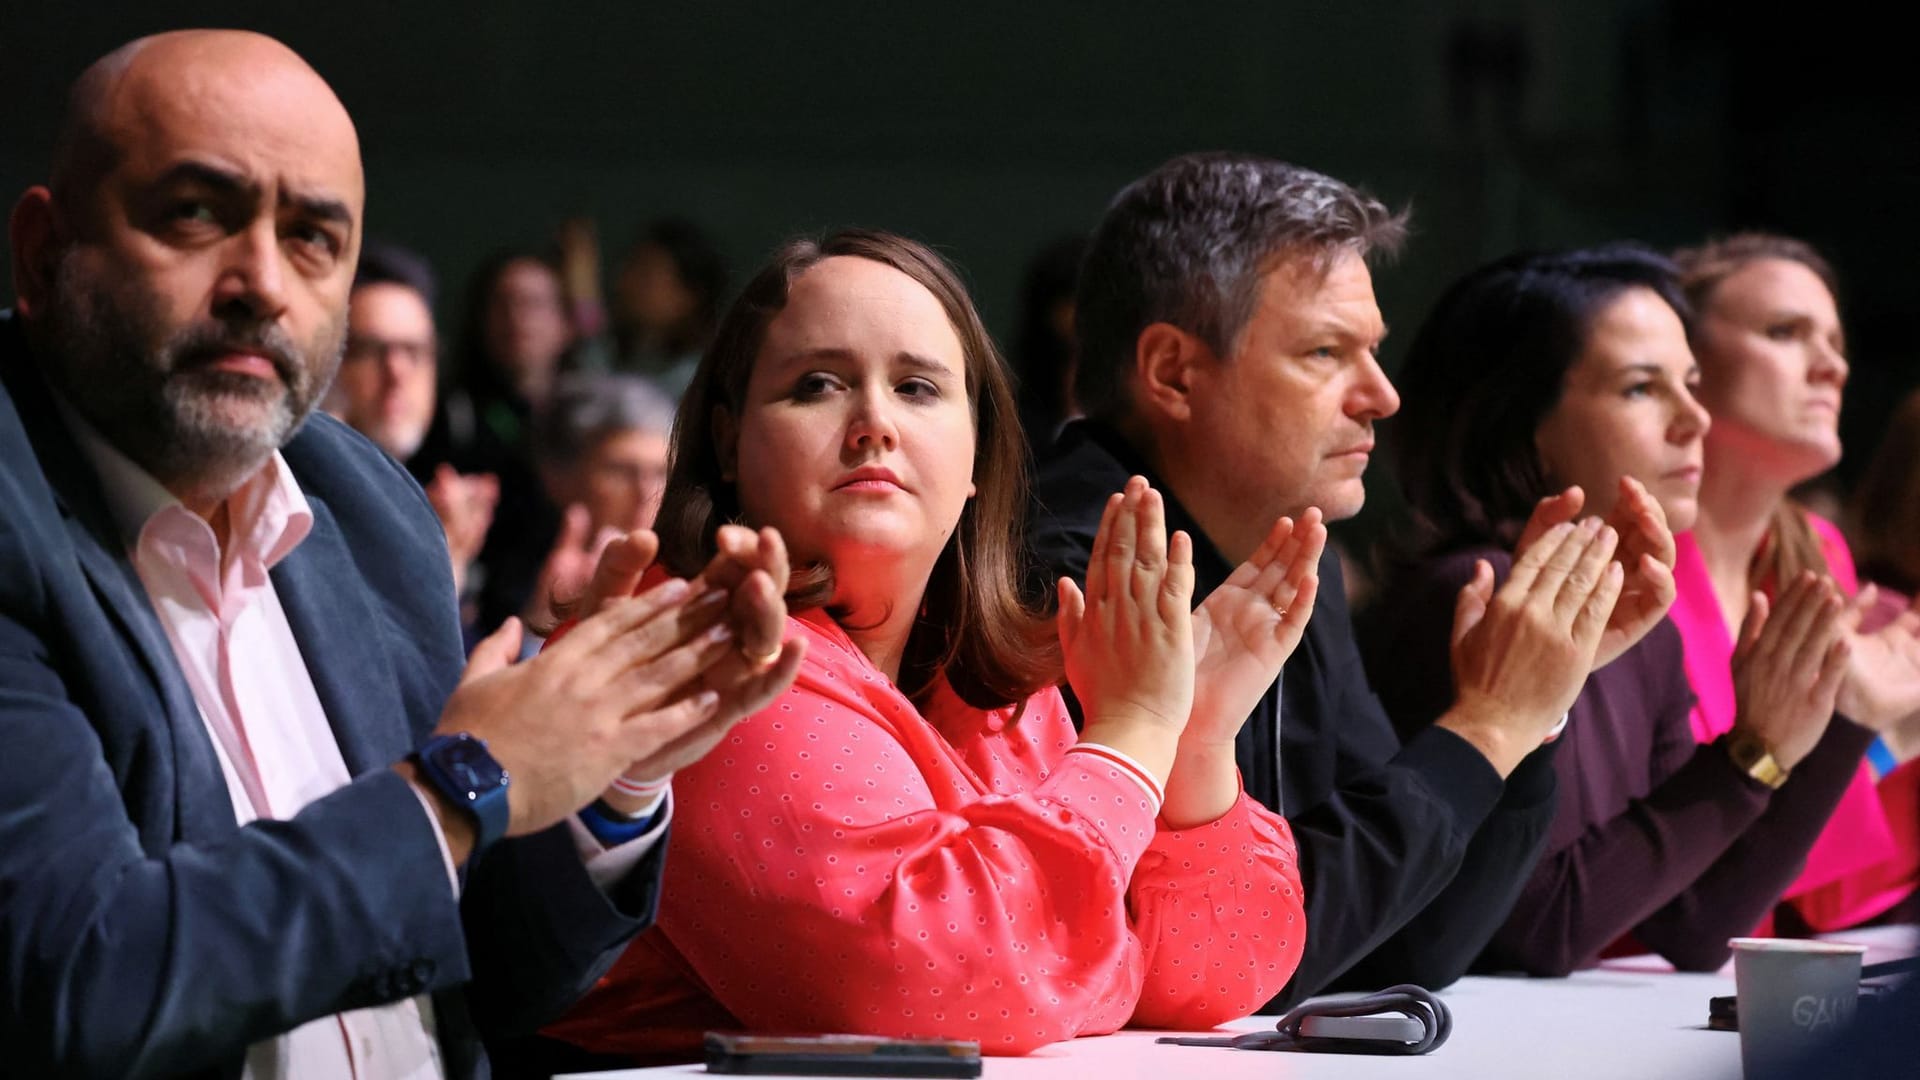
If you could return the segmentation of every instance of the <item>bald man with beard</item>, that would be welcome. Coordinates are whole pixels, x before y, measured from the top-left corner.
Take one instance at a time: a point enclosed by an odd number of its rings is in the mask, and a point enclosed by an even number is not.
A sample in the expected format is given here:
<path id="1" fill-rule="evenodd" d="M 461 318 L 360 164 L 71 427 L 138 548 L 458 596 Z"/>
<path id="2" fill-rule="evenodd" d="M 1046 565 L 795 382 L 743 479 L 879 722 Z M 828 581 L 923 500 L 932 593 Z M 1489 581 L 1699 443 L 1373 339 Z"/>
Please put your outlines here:
<path id="1" fill-rule="evenodd" d="M 27 190 L 10 216 L 17 310 L 0 314 L 0 767 L 0 1071 L 24 1076 L 469 1077 L 487 1073 L 479 1036 L 531 1031 L 566 1007 L 653 917 L 670 802 L 666 779 L 791 682 L 799 650 L 781 643 L 786 565 L 777 537 L 722 531 L 721 554 L 696 583 L 669 582 L 634 598 L 657 542 L 639 531 L 608 545 L 569 638 L 522 665 L 512 621 L 463 661 L 444 539 L 421 490 L 368 441 L 312 409 L 338 368 L 365 198 L 356 132 L 332 90 L 287 47 L 254 33 L 189 31 L 138 40 L 92 65 L 75 85 L 47 184 Z"/>

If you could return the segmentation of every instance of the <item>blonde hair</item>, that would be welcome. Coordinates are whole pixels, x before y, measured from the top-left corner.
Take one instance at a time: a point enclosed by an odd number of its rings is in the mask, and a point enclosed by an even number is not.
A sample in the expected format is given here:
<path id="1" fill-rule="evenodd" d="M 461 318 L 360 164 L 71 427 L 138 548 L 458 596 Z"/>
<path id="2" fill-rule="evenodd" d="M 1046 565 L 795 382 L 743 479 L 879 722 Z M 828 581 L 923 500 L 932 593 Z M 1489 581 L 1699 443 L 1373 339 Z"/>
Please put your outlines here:
<path id="1" fill-rule="evenodd" d="M 1750 230 L 1675 251 L 1674 260 L 1679 269 L 1681 286 L 1694 311 L 1703 316 L 1710 308 L 1714 294 L 1725 280 L 1754 262 L 1772 258 L 1798 263 L 1816 274 L 1838 304 L 1840 294 L 1833 266 L 1813 247 L 1801 239 Z M 1784 498 L 1771 514 L 1767 533 L 1748 568 L 1749 587 L 1769 592 L 1808 570 L 1831 578 L 1831 569 L 1804 507 Z M 1703 350 L 1697 328 L 1704 319 L 1698 319 L 1689 327 L 1696 356 Z"/>

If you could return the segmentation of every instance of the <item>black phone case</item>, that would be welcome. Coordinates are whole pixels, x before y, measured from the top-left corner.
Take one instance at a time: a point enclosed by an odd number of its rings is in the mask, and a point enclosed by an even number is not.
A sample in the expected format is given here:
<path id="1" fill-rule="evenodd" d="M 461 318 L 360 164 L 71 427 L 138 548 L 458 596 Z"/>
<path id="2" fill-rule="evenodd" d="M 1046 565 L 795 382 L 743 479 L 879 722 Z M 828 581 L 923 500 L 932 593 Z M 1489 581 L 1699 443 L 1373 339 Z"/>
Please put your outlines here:
<path id="1" fill-rule="evenodd" d="M 982 1076 L 982 1063 L 979 1055 L 957 1056 L 943 1050 L 910 1043 L 877 1046 L 872 1052 L 811 1052 L 743 1051 L 711 1036 L 706 1043 L 706 1065 L 709 1073 L 732 1075 L 757 1075 L 934 1078 L 974 1078 Z"/>

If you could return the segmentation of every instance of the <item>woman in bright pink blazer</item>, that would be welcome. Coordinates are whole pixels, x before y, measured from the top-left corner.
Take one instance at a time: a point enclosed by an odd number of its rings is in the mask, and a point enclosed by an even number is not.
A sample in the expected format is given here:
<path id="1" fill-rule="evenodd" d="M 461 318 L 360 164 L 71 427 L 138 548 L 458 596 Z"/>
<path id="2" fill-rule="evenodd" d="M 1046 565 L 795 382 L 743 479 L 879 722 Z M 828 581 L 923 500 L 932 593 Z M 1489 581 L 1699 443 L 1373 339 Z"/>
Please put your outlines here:
<path id="1" fill-rule="evenodd" d="M 1699 517 L 1692 532 L 1679 537 L 1675 573 L 1678 595 L 1670 616 L 1683 635 L 1689 679 L 1699 700 L 1693 718 L 1696 737 L 1708 741 L 1729 729 L 1735 716 L 1730 661 L 1737 629 L 1784 584 L 1806 571 L 1829 575 L 1851 596 L 1859 590 L 1852 559 L 1838 528 L 1789 501 L 1790 488 L 1831 468 L 1839 459 L 1838 417 L 1848 370 L 1832 269 L 1810 246 L 1788 238 L 1746 233 L 1676 255 L 1696 320 L 1690 336 L 1702 371 L 1700 399 L 1714 419 L 1706 439 Z M 1890 829 L 1871 766 L 1865 761 L 1786 897 L 1799 921 L 1822 932 L 1854 925 L 1881 914 L 1912 892 L 1920 869 L 1920 852 Z M 1883 730 L 1920 707 L 1920 615 L 1865 633 L 1851 633 L 1849 672 L 1840 692 L 1839 711 L 1869 728 Z M 1856 624 L 1863 610 L 1848 613 Z"/>

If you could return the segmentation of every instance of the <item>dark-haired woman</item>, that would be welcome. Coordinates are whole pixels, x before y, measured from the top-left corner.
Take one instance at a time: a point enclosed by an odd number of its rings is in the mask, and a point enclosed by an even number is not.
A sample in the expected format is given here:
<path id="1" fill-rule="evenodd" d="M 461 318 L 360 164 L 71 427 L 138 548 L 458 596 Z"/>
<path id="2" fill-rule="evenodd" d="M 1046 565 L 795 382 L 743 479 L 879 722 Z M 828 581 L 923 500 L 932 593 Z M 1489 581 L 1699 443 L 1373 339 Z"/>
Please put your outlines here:
<path id="1" fill-rule="evenodd" d="M 616 367 L 651 379 L 676 399 L 683 392 L 715 330 L 728 286 L 726 263 L 716 243 L 705 231 L 686 219 L 666 218 L 646 224 L 625 253 L 613 282 L 612 309 Z"/>
<path id="2" fill-rule="evenodd" d="M 1324 530 L 1316 516 L 1277 523 L 1262 550 L 1190 618 L 1191 542 L 1165 536 L 1160 496 L 1137 478 L 1110 501 L 1085 593 L 1062 583 L 1060 632 L 1019 600 L 1018 516 L 1024 504 L 1024 453 L 1007 376 L 955 273 L 926 247 L 888 234 L 853 232 L 784 247 L 729 311 L 684 400 L 660 526 L 668 565 L 701 565 L 714 524 L 734 519 L 779 530 L 795 560 L 788 633 L 807 653 L 794 689 L 675 780 L 675 836 L 658 928 L 633 946 L 602 985 L 548 1033 L 596 1052 L 632 1054 L 691 1049 L 702 1030 L 825 1031 L 978 1039 L 986 1053 L 1019 1054 L 1048 1042 L 1137 1023 L 1193 1029 L 1247 1014 L 1278 991 L 1294 969 L 1305 930 L 1293 843 L 1286 823 L 1243 795 L 1228 745 L 1186 744 L 1198 655 L 1209 708 L 1244 716 L 1298 640 L 1312 603 Z M 1077 735 L 1056 688 L 1063 670 L 1087 712 Z"/>
<path id="3" fill-rule="evenodd" d="M 1453 596 L 1477 559 L 1493 559 L 1504 576 L 1506 550 L 1540 499 L 1558 498 L 1563 514 L 1585 511 L 1615 523 L 1631 585 L 1622 603 L 1663 604 L 1671 599 L 1672 528 L 1685 529 L 1695 516 L 1707 415 L 1692 394 L 1698 376 L 1683 326 L 1686 308 L 1669 262 L 1638 248 L 1510 257 L 1474 272 L 1450 288 L 1420 330 L 1406 360 L 1404 413 L 1393 430 L 1396 459 L 1424 538 L 1423 555 L 1401 573 L 1392 610 L 1369 622 L 1368 661 L 1374 683 L 1397 723 L 1411 728 L 1429 722 L 1448 699 L 1447 639 Z M 1587 680 L 1554 753 L 1561 795 L 1546 851 L 1481 960 L 1481 967 L 1560 975 L 1591 963 L 1627 934 L 1686 970 L 1714 969 L 1726 960 L 1726 938 L 1750 931 L 1786 887 L 1860 758 L 1871 734 L 1831 713 L 1847 653 L 1838 628 L 1841 600 L 1831 586 L 1809 574 L 1749 621 L 1731 667 L 1740 705 L 1730 734 L 1702 746 L 1688 724 L 1692 700 L 1674 626 L 1666 621 Z M 1794 777 L 1778 790 L 1748 774 L 1742 748 L 1758 739 L 1788 761 Z"/>
<path id="4" fill-rule="evenodd" d="M 1677 255 L 1685 291 L 1696 313 L 1691 339 L 1702 369 L 1701 400 L 1714 418 L 1706 452 L 1698 522 L 1680 544 L 1673 618 L 1685 641 L 1688 674 L 1700 702 L 1692 720 L 1699 739 L 1715 738 L 1728 727 L 1731 708 L 1724 662 L 1745 614 L 1799 574 L 1818 574 L 1852 595 L 1858 587 L 1851 555 L 1837 527 L 1792 503 L 1787 491 L 1839 462 L 1838 419 L 1849 368 L 1833 270 L 1813 248 L 1797 239 L 1743 233 Z M 1794 919 L 1811 930 L 1837 930 L 1879 915 L 1912 892 L 1920 867 L 1910 828 L 1891 824 L 1875 788 L 1873 765 L 1864 764 L 1787 894 Z M 1852 656 L 1837 702 L 1841 712 L 1877 731 L 1920 709 L 1920 618 L 1893 621 L 1872 634 L 1848 633 Z M 1850 625 L 1865 612 L 1849 612 Z"/>
<path id="5" fill-rule="evenodd" d="M 531 249 L 514 249 L 492 256 L 469 280 L 463 333 L 452 374 L 424 443 L 409 466 L 424 483 L 442 463 L 463 473 L 495 476 L 500 498 L 478 558 L 477 594 L 468 627 L 493 627 L 509 616 L 521 615 L 536 590 L 540 569 L 560 528 L 560 510 L 548 500 L 533 464 L 530 438 L 533 416 L 543 407 L 575 336 L 558 269 L 549 257 Z M 537 624 L 548 623 L 546 612 L 538 612 Z"/>

